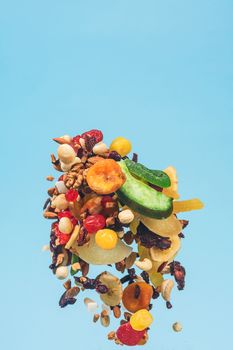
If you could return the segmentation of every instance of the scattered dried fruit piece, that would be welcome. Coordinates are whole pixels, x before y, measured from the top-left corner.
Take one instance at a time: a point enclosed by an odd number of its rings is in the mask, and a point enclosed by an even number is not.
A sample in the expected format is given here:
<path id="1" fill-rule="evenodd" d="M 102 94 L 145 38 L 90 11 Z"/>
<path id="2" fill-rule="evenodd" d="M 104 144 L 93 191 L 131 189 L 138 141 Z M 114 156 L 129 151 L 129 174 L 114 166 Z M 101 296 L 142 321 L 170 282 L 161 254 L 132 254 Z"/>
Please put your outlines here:
<path id="1" fill-rule="evenodd" d="M 122 301 L 124 305 L 127 310 L 134 313 L 135 312 L 141 309 L 145 309 L 149 306 L 153 293 L 153 291 L 152 286 L 144 282 L 135 282 L 130 284 L 125 288 L 123 292 Z"/>
<path id="2" fill-rule="evenodd" d="M 180 241 L 181 242 L 180 238 L 177 236 L 172 236 L 171 238 L 170 236 L 171 244 L 170 248 L 164 250 L 158 249 L 160 248 L 154 247 L 150 248 L 150 254 L 153 261 L 162 262 L 169 261 L 179 250 L 181 245 Z"/>
<path id="3" fill-rule="evenodd" d="M 130 323 L 133 329 L 138 331 L 142 331 L 149 327 L 153 321 L 153 318 L 150 312 L 146 309 L 141 309 L 134 313 L 130 319 Z"/>
<path id="4" fill-rule="evenodd" d="M 142 331 L 138 331 L 134 330 L 129 322 L 123 324 L 117 329 L 116 336 L 124 345 L 132 346 L 137 345 L 143 336 L 144 336 L 145 332 L 144 330 Z"/>
<path id="5" fill-rule="evenodd" d="M 124 184 L 125 180 L 125 176 L 120 167 L 114 160 L 110 159 L 105 159 L 94 164 L 89 170 L 87 174 L 87 182 L 92 190 L 99 194 L 108 194 L 112 193 L 116 191 Z"/>
<path id="6" fill-rule="evenodd" d="M 189 199 L 191 200 L 178 201 L 174 201 L 173 204 L 173 211 L 174 213 L 185 212 L 195 210 L 199 210 L 203 208 L 204 206 L 204 204 L 199 200 L 201 199 Z"/>
<path id="7" fill-rule="evenodd" d="M 99 280 L 102 284 L 106 286 L 108 290 L 108 292 L 100 295 L 101 300 L 103 301 L 105 305 L 111 306 L 115 306 L 119 304 L 121 301 L 123 291 L 122 290 L 122 286 L 120 281 L 117 277 L 113 275 L 108 272 L 105 272 L 100 275 Z"/>

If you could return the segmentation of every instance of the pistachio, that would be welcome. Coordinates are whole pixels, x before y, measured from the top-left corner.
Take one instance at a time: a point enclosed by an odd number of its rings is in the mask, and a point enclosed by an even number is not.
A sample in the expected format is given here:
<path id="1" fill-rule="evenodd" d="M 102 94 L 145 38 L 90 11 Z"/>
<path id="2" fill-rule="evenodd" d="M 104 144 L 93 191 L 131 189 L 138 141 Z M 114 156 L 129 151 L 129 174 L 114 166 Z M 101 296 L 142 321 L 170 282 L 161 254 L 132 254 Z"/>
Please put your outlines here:
<path id="1" fill-rule="evenodd" d="M 152 261 L 150 259 L 146 258 L 145 258 L 141 261 L 135 261 L 135 265 L 140 269 L 147 272 L 151 270 L 153 266 L 152 263 Z"/>
<path id="2" fill-rule="evenodd" d="M 121 223 L 123 224 L 127 224 L 131 223 L 134 219 L 134 215 L 132 211 L 130 209 L 126 209 L 122 211 L 118 214 L 118 217 Z"/>
<path id="3" fill-rule="evenodd" d="M 172 329 L 176 332 L 180 332 L 181 331 L 183 327 L 182 326 L 179 322 L 175 322 L 172 327 L 174 328 Z"/>

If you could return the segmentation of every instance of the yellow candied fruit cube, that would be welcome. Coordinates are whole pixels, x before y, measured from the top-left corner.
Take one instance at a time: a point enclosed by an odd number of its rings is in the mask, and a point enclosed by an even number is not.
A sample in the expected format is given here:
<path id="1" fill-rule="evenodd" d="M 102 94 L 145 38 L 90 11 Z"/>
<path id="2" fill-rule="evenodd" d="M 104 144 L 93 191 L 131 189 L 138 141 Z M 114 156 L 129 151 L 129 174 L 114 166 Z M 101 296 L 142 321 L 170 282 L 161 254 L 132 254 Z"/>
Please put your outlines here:
<path id="1" fill-rule="evenodd" d="M 110 146 L 110 151 L 115 151 L 123 157 L 127 155 L 131 150 L 132 146 L 130 141 L 123 137 L 116 137 L 112 142 Z"/>

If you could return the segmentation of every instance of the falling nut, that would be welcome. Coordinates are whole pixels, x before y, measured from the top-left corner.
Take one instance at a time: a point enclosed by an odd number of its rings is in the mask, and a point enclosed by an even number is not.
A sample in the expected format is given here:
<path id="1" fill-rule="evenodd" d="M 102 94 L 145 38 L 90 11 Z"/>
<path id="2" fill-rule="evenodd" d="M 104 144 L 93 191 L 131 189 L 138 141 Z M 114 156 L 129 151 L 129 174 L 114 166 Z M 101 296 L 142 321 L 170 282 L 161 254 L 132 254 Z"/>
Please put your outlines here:
<path id="1" fill-rule="evenodd" d="M 73 225 L 71 221 L 68 217 L 62 217 L 59 222 L 58 226 L 59 230 L 60 231 L 65 234 L 69 234 L 71 233 L 73 229 Z"/>
<path id="2" fill-rule="evenodd" d="M 101 142 L 97 143 L 93 148 L 93 153 L 97 155 L 101 155 L 106 153 L 108 152 L 108 148 L 105 143 Z"/>
<path id="3" fill-rule="evenodd" d="M 43 253 L 44 252 L 47 251 L 51 250 L 50 249 L 49 245 L 44 245 L 42 248 Z"/>
<path id="4" fill-rule="evenodd" d="M 69 274 L 68 269 L 66 266 L 60 266 L 58 267 L 57 268 L 55 274 L 58 279 L 62 280 L 66 278 L 67 278 L 68 274 Z"/>
<path id="5" fill-rule="evenodd" d="M 110 318 L 108 314 L 103 314 L 103 311 L 102 311 L 100 319 L 101 323 L 102 326 L 107 327 L 110 325 Z"/>
<path id="6" fill-rule="evenodd" d="M 99 314 L 94 314 L 93 319 L 94 324 L 95 323 L 99 320 L 100 316 Z"/>
<path id="7" fill-rule="evenodd" d="M 182 326 L 179 322 L 175 322 L 172 327 L 174 328 L 172 329 L 176 332 L 180 332 L 181 331 L 183 327 Z"/>
<path id="8" fill-rule="evenodd" d="M 68 189 L 65 185 L 64 181 L 57 181 L 55 184 L 55 186 L 57 189 L 59 193 L 61 193 L 65 194 L 68 190 Z"/>
<path id="9" fill-rule="evenodd" d="M 134 215 L 132 211 L 130 209 L 126 209 L 122 211 L 121 211 L 118 216 L 119 219 L 122 224 L 127 224 L 131 223 L 134 219 Z"/>
<path id="10" fill-rule="evenodd" d="M 87 309 L 89 312 L 93 312 L 93 313 L 97 310 L 98 306 L 98 304 L 93 300 L 89 298 L 85 298 L 84 301 L 85 306 L 86 304 Z"/>
<path id="11" fill-rule="evenodd" d="M 51 175 L 50 175 L 46 177 L 46 180 L 49 181 L 53 181 L 54 179 L 55 178 Z"/>
<path id="12" fill-rule="evenodd" d="M 79 235 L 80 230 L 80 226 L 78 225 L 76 225 L 74 229 L 68 242 L 67 242 L 65 247 L 66 249 L 70 249 L 70 247 L 72 247 L 76 241 Z M 75 268 L 72 269 L 76 270 Z M 78 267 L 77 270 L 79 269 Z M 73 265 L 75 265 L 74 263 Z"/>
<path id="13" fill-rule="evenodd" d="M 68 164 L 73 162 L 76 156 L 76 154 L 73 148 L 68 144 L 62 144 L 58 147 L 57 154 L 58 152 L 58 157 L 62 162 L 63 163 Z"/>
<path id="14" fill-rule="evenodd" d="M 77 164 L 81 163 L 81 159 L 79 157 L 75 157 L 73 161 L 67 164 L 61 161 L 60 163 L 61 167 L 61 169 L 65 172 L 69 171 L 75 164 Z"/>
<path id="15" fill-rule="evenodd" d="M 70 203 L 66 200 L 65 195 L 66 194 L 60 194 L 54 198 L 51 203 L 51 207 L 54 208 L 61 210 L 66 210 L 68 208 L 69 204 Z"/>
<path id="16" fill-rule="evenodd" d="M 45 211 L 43 214 L 44 218 L 49 219 L 56 219 L 57 218 L 57 214 L 53 212 Z"/>
<path id="17" fill-rule="evenodd" d="M 108 338 L 108 340 L 114 340 L 115 338 L 115 333 L 116 332 L 112 331 L 110 332 L 109 332 L 107 336 Z"/>
<path id="18" fill-rule="evenodd" d="M 146 258 L 145 258 L 141 261 L 135 261 L 135 265 L 140 269 L 147 272 L 151 270 L 153 266 L 152 263 L 152 261 L 150 259 Z"/>
<path id="19" fill-rule="evenodd" d="M 161 285 L 161 294 L 164 300 L 168 302 L 170 302 L 170 297 L 172 289 L 174 286 L 174 281 L 169 279 L 167 279 L 163 281 Z"/>

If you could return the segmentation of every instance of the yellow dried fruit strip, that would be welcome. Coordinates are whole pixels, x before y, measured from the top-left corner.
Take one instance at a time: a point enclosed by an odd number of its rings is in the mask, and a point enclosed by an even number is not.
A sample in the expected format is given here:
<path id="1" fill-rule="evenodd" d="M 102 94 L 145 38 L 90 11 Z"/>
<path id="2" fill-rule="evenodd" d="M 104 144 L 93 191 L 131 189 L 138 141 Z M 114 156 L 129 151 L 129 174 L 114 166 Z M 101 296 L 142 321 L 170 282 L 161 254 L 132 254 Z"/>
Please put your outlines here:
<path id="1" fill-rule="evenodd" d="M 164 188 L 162 192 L 167 196 L 172 198 L 174 199 L 178 199 L 180 198 L 179 194 L 175 191 L 173 190 L 169 187 L 170 188 Z"/>
<path id="2" fill-rule="evenodd" d="M 173 211 L 174 213 L 185 212 L 189 211 L 202 209 L 204 206 L 204 205 L 201 201 L 201 200 L 197 198 L 198 199 L 193 199 L 181 201 L 174 201 L 173 204 Z"/>
<path id="3" fill-rule="evenodd" d="M 164 188 L 162 192 L 169 197 L 176 199 L 179 199 L 179 195 L 177 191 L 178 191 L 178 180 L 175 167 L 170 166 L 163 170 L 169 177 L 171 182 L 171 186 L 167 188 Z"/>

